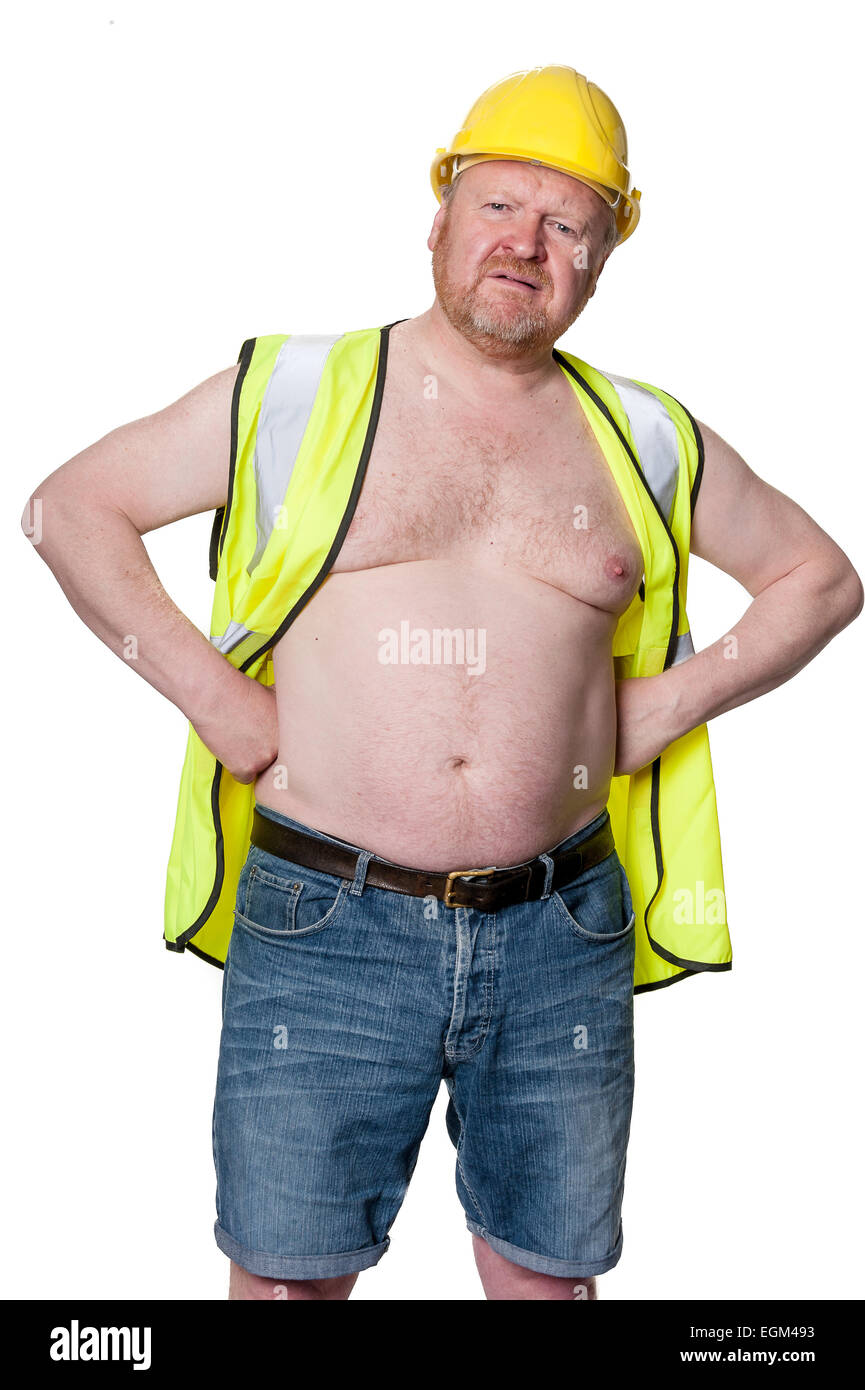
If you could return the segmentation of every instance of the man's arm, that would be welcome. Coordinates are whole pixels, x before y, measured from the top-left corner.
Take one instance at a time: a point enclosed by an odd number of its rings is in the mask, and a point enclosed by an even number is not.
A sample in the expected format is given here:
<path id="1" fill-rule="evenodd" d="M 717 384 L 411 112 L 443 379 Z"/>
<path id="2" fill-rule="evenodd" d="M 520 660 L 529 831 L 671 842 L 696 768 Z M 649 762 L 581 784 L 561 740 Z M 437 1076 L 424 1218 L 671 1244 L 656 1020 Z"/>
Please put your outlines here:
<path id="1" fill-rule="evenodd" d="M 634 771 L 652 761 L 669 743 L 716 716 L 772 690 L 792 677 L 863 610 L 863 583 L 845 553 L 797 503 L 757 476 L 729 444 L 698 420 L 704 443 L 704 467 L 692 521 L 690 551 L 726 572 L 744 586 L 754 599 L 737 625 L 710 646 L 658 676 L 617 684 L 621 746 L 617 747 L 616 773 Z"/>
<path id="2" fill-rule="evenodd" d="M 274 693 L 235 669 L 169 598 L 157 576 L 140 536 L 175 520 L 225 505 L 227 496 L 232 395 L 239 367 L 235 366 L 214 375 L 163 410 L 113 430 L 47 476 L 28 498 L 20 523 L 55 576 L 73 608 L 92 631 L 134 670 L 182 710 L 209 748 L 239 780 L 248 782 L 276 756 L 276 722 Z"/>

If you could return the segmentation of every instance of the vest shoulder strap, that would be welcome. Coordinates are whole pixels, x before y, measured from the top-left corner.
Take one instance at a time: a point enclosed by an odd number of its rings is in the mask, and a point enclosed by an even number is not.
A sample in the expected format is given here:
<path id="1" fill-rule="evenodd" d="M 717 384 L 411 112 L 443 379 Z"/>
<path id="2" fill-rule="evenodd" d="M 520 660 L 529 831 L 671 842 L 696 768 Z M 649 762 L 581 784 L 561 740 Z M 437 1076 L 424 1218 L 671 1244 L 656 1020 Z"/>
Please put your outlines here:
<path id="1" fill-rule="evenodd" d="M 698 425 L 687 409 L 669 393 L 647 382 L 599 370 L 571 353 L 555 348 L 554 354 L 602 412 L 619 435 L 624 447 L 631 451 L 624 431 L 629 430 L 642 474 L 659 510 L 669 526 L 678 491 L 685 481 L 679 474 L 686 466 L 692 516 L 702 470 L 703 444 Z"/>
<path id="2" fill-rule="evenodd" d="M 247 567 L 251 575 L 265 549 L 288 486 L 297 456 L 313 407 L 327 357 L 333 346 L 343 335 L 290 335 L 285 338 L 263 392 L 256 430 L 254 460 L 256 483 L 256 547 Z M 225 533 L 226 506 L 215 511 L 209 550 L 209 577 L 215 581 Z M 238 400 L 244 374 L 244 364 L 251 358 L 257 339 L 245 340 L 238 356 L 241 369 L 238 375 L 232 412 L 232 472 L 237 452 Z"/>
<path id="3" fill-rule="evenodd" d="M 297 457 L 311 414 L 328 355 L 342 334 L 329 335 L 291 335 L 282 345 L 266 386 L 261 404 L 255 444 L 254 467 L 256 482 L 256 549 L 246 568 L 251 576 L 265 550 L 287 491 Z"/>
<path id="4" fill-rule="evenodd" d="M 651 395 L 664 411 L 672 426 L 674 433 L 682 443 L 684 462 L 688 470 L 688 482 L 690 498 L 690 514 L 692 518 L 703 473 L 704 445 L 698 423 L 689 410 L 676 398 L 661 388 L 645 382 L 634 380 L 629 384 L 638 390 Z"/>
<path id="5" fill-rule="evenodd" d="M 664 404 L 650 389 L 634 380 L 608 372 L 600 372 L 616 391 L 627 416 L 643 475 L 666 521 L 670 523 L 679 477 L 680 462 L 677 434 L 675 424 Z"/>

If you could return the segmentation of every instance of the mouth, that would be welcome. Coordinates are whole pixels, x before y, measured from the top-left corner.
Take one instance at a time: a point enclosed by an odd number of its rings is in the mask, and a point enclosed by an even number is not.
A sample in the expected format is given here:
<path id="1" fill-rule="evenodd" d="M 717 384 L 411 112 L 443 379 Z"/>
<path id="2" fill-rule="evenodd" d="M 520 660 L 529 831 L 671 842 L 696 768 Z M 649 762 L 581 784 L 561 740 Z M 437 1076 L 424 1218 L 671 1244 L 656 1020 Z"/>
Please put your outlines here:
<path id="1" fill-rule="evenodd" d="M 487 278 L 493 278 L 515 286 L 535 291 L 541 288 L 535 283 L 504 272 L 495 272 Z"/>

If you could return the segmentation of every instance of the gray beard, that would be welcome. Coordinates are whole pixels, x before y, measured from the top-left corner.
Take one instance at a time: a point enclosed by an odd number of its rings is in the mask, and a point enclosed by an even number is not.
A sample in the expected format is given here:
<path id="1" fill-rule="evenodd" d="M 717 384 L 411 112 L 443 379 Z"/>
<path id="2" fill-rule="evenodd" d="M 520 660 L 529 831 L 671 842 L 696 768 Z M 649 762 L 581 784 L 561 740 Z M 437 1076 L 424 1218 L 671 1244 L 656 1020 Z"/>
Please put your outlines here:
<path id="1" fill-rule="evenodd" d="M 524 311 L 505 320 L 488 307 L 474 305 L 465 309 L 466 317 L 475 331 L 504 344 L 515 346 L 521 346 L 527 343 L 536 343 L 539 335 L 543 335 L 549 330 L 549 322 L 546 314 L 542 311 Z"/>

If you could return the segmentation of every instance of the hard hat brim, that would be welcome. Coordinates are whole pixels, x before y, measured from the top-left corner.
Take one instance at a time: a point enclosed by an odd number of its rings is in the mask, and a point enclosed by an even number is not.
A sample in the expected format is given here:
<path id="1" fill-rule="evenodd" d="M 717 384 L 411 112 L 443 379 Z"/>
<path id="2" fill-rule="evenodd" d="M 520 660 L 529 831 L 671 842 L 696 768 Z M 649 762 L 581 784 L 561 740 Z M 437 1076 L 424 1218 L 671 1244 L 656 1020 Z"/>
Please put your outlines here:
<path id="1" fill-rule="evenodd" d="M 576 166 L 544 161 L 532 156 L 517 154 L 510 151 L 488 152 L 463 152 L 453 153 L 441 147 L 436 152 L 430 171 L 431 183 L 438 202 L 442 203 L 442 189 L 454 183 L 459 174 L 476 163 L 498 160 L 521 162 L 555 169 L 593 188 L 615 212 L 618 234 L 617 245 L 621 244 L 634 231 L 639 220 L 641 194 L 639 190 L 613 189 L 598 182 Z"/>

